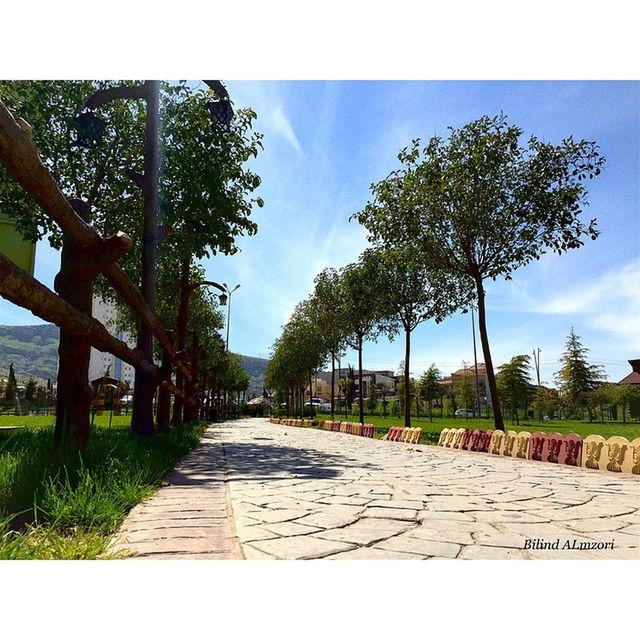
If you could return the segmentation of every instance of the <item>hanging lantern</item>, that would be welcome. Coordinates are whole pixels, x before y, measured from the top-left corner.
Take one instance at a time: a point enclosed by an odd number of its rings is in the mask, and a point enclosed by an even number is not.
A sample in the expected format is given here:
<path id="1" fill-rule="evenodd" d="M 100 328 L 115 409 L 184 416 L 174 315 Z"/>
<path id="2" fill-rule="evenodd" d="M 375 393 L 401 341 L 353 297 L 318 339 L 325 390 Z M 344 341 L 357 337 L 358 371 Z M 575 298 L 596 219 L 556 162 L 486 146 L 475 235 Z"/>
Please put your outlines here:
<path id="1" fill-rule="evenodd" d="M 221 294 L 217 297 L 219 297 L 220 305 L 222 306 L 226 306 L 228 297 L 227 296 L 226 294 Z"/>
<path id="2" fill-rule="evenodd" d="M 233 109 L 230 102 L 225 100 L 218 101 L 211 101 L 206 103 L 212 120 L 214 124 L 223 128 L 228 129 L 234 114 Z"/>
<path id="3" fill-rule="evenodd" d="M 85 111 L 77 116 L 73 121 L 73 125 L 77 133 L 77 145 L 85 147 L 90 147 L 99 144 L 102 140 L 104 132 L 107 122 L 98 117 L 91 111 Z"/>
<path id="4" fill-rule="evenodd" d="M 0 213 L 0 252 L 10 259 L 12 262 L 32 276 L 34 275 L 36 243 L 24 240 L 17 228 L 15 220 L 7 216 Z"/>

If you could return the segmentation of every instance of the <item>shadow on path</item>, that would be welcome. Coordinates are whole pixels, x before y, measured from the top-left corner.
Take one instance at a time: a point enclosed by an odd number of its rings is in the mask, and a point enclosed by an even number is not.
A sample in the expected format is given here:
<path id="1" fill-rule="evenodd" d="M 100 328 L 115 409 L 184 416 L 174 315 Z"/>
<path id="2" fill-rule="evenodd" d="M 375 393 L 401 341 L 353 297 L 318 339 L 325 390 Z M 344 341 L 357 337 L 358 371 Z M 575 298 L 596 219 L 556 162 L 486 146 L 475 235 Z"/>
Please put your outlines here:
<path id="1" fill-rule="evenodd" d="M 328 453 L 312 449 L 298 448 L 276 444 L 270 437 L 254 437 L 251 442 L 242 443 L 225 441 L 219 434 L 209 432 L 205 437 L 200 447 L 183 461 L 167 480 L 173 485 L 186 485 L 203 484 L 220 479 L 221 471 L 228 471 L 227 481 L 241 480 L 288 479 L 294 478 L 305 479 L 330 479 L 339 477 L 347 469 L 358 469 L 363 471 L 378 470 L 379 466 L 338 453 Z"/>

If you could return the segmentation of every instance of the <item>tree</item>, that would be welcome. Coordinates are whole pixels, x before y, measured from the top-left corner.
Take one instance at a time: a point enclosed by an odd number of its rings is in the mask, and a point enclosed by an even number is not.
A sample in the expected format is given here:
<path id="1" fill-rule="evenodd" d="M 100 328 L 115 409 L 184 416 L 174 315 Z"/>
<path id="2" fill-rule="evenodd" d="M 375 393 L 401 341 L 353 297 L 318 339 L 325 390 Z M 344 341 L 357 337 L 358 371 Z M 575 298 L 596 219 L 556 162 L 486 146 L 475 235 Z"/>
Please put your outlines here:
<path id="1" fill-rule="evenodd" d="M 626 423 L 626 414 L 628 409 L 632 412 L 631 406 L 640 403 L 640 389 L 637 385 L 629 384 L 619 384 L 615 386 L 614 397 L 614 401 L 621 405 L 623 419 L 623 423 Z"/>
<path id="2" fill-rule="evenodd" d="M 103 231 L 105 218 L 119 210 L 121 216 L 134 220 L 139 210 L 140 198 L 125 198 L 131 184 L 124 174 L 122 165 L 133 166 L 141 160 L 143 145 L 144 121 L 140 110 L 121 103 L 110 105 L 98 111 L 112 125 L 105 128 L 102 145 L 88 147 L 80 143 L 75 116 L 84 109 L 86 99 L 96 90 L 114 86 L 109 82 L 65 81 L 4 82 L 0 87 L 1 97 L 18 116 L 28 123 L 44 165 L 52 174 L 60 190 L 80 217 L 95 228 Z M 50 244 L 56 248 L 62 247 L 61 268 L 55 280 L 55 289 L 61 298 L 83 314 L 90 317 L 93 283 L 110 258 L 112 262 L 127 250 L 128 240 L 116 237 L 109 238 L 110 251 L 89 250 L 79 245 L 73 237 L 63 235 L 57 224 L 43 211 L 38 208 L 32 198 L 4 169 L 0 169 L 0 206 L 16 219 L 17 227 L 26 239 L 41 239 L 47 232 Z M 54 441 L 59 443 L 73 435 L 79 448 L 86 446 L 90 433 L 89 411 L 93 392 L 87 384 L 91 342 L 86 336 L 72 334 L 61 325 L 59 346 L 58 387 Z"/>
<path id="3" fill-rule="evenodd" d="M 433 401 L 442 397 L 443 391 L 439 382 L 442 378 L 442 375 L 439 369 L 433 363 L 426 372 L 421 376 L 420 392 L 422 397 L 427 403 L 430 423 L 432 420 L 432 413 Z"/>
<path id="4" fill-rule="evenodd" d="M 595 239 L 598 235 L 595 219 L 586 224 L 578 217 L 587 202 L 587 191 L 583 181 L 599 174 L 605 161 L 594 142 L 569 138 L 556 145 L 531 137 L 525 147 L 519 143 L 523 129 L 509 124 L 505 115 L 491 118 L 484 116 L 459 129 L 451 128 L 449 138 L 433 137 L 422 148 L 419 138 L 398 154 L 403 167 L 372 187 L 373 199 L 356 218 L 366 227 L 373 242 L 390 246 L 415 245 L 445 270 L 470 281 L 476 290 L 480 334 L 496 428 L 504 430 L 489 344 L 486 319 L 484 280 L 502 277 L 509 280 L 516 269 L 537 259 L 549 249 L 559 254 L 582 245 L 585 238 Z"/>
<path id="5" fill-rule="evenodd" d="M 347 329 L 346 343 L 358 352 L 359 420 L 364 424 L 364 403 L 362 377 L 362 357 L 363 343 L 365 339 L 375 341 L 384 327 L 385 319 L 389 317 L 388 310 L 384 308 L 381 302 L 380 293 L 382 283 L 381 264 L 368 254 L 363 254 L 359 262 L 350 264 L 343 268 L 340 273 L 337 304 Z"/>
<path id="6" fill-rule="evenodd" d="M 472 407 L 474 407 L 475 389 L 473 382 L 472 372 L 465 367 L 463 374 L 453 383 L 454 390 L 453 388 L 457 403 L 462 405 L 465 409 L 465 419 L 468 419 L 468 415 L 467 411 Z"/>
<path id="7" fill-rule="evenodd" d="M 428 319 L 433 319 L 437 324 L 461 306 L 469 299 L 469 287 L 463 288 L 461 281 L 433 266 L 428 256 L 416 251 L 414 247 L 404 247 L 400 249 L 376 249 L 365 252 L 366 260 L 378 262 L 381 273 L 381 286 L 379 294 L 383 299 L 383 306 L 389 315 L 385 330 L 392 340 L 400 324 L 405 333 L 404 378 L 404 386 L 405 427 L 410 428 L 410 364 L 411 334 L 417 326 Z"/>
<path id="8" fill-rule="evenodd" d="M 27 405 L 27 409 L 30 410 L 34 403 L 36 398 L 37 387 L 37 383 L 33 378 L 29 378 L 25 386 L 25 400 Z"/>
<path id="9" fill-rule="evenodd" d="M 518 409 L 522 406 L 526 406 L 527 401 L 531 394 L 531 388 L 530 357 L 527 355 L 517 355 L 512 358 L 509 363 L 503 364 L 498 368 L 497 379 L 497 387 L 501 398 L 510 409 L 512 418 L 519 425 Z"/>
<path id="10" fill-rule="evenodd" d="M 587 402 L 588 393 L 595 389 L 604 379 L 604 371 L 601 366 L 589 364 L 587 357 L 588 349 L 583 346 L 579 338 L 571 327 L 563 354 L 560 359 L 561 369 L 554 375 L 559 388 L 560 397 L 563 404 L 568 410 L 570 414 L 581 414 Z M 589 421 L 592 422 L 592 412 L 589 406 Z"/>
<path id="11" fill-rule="evenodd" d="M 548 416 L 550 419 L 554 419 L 557 413 L 560 403 L 558 391 L 555 389 L 548 388 L 543 386 L 536 387 L 536 392 L 532 404 L 534 410 L 539 416 L 541 422 L 544 416 Z"/>
<path id="12" fill-rule="evenodd" d="M 369 386 L 369 393 L 367 399 L 367 413 L 370 415 L 374 415 L 377 407 L 378 401 L 378 392 L 376 384 L 372 382 Z"/>
<path id="13" fill-rule="evenodd" d="M 331 358 L 331 418 L 334 418 L 335 394 L 335 361 L 346 346 L 345 338 L 347 331 L 339 306 L 337 302 L 339 293 L 340 277 L 336 270 L 327 268 L 321 271 L 315 279 L 315 286 L 312 298 L 316 313 L 319 335 L 325 344 Z"/>
<path id="14" fill-rule="evenodd" d="M 604 410 L 605 406 L 610 406 L 616 403 L 617 389 L 616 385 L 609 383 L 605 383 L 598 386 L 587 394 L 587 400 L 589 405 L 592 410 L 598 409 L 600 414 L 600 420 L 603 425 L 604 423 Z"/>
<path id="15" fill-rule="evenodd" d="M 17 393 L 17 382 L 14 369 L 13 367 L 13 363 L 10 363 L 9 372 L 5 389 L 5 401 L 7 405 L 14 405 L 16 401 Z"/>

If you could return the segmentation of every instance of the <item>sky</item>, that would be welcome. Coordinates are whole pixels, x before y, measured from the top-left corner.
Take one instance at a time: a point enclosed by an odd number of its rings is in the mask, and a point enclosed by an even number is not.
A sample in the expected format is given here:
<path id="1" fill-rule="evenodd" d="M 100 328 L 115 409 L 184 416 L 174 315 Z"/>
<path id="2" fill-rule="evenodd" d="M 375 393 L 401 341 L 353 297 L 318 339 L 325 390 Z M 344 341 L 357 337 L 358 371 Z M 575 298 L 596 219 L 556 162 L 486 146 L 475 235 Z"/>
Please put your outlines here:
<path id="1" fill-rule="evenodd" d="M 263 179 L 258 193 L 266 203 L 252 214 L 259 228 L 256 236 L 238 238 L 239 252 L 232 256 L 217 256 L 203 262 L 209 279 L 241 286 L 232 296 L 229 349 L 247 355 L 266 357 L 297 302 L 311 294 L 315 275 L 325 267 L 340 267 L 356 260 L 367 244 L 365 230 L 348 218 L 368 202 L 371 186 L 399 166 L 397 152 L 417 137 L 447 136 L 447 126 L 458 127 L 482 115 L 504 114 L 524 130 L 524 140 L 531 134 L 557 144 L 568 135 L 597 141 L 607 161 L 602 175 L 588 183 L 590 205 L 583 218 L 597 218 L 601 237 L 561 256 L 546 254 L 540 261 L 517 270 L 510 281 L 486 281 L 487 322 L 494 366 L 541 348 L 541 381 L 551 386 L 571 327 L 580 336 L 592 362 L 603 366 L 610 381 L 617 382 L 631 370 L 626 360 L 640 357 L 640 154 L 640 83 L 628 81 L 308 81 L 230 81 L 225 83 L 236 107 L 252 107 L 258 115 L 254 128 L 263 134 L 264 151 L 249 164 Z M 438 325 L 427 321 L 413 332 L 411 370 L 417 377 L 434 362 L 445 376 L 474 361 L 470 315 L 458 313 Z M 396 370 L 403 357 L 403 341 L 382 339 L 364 346 L 364 367 Z M 36 261 L 36 277 L 51 287 L 60 257 L 44 243 L 39 243 Z M 41 321 L 28 312 L 2 300 L 0 304 L 0 324 L 34 324 Z M 349 351 L 343 363 L 357 363 L 356 355 Z M 478 362 L 484 361 L 478 342 Z"/>

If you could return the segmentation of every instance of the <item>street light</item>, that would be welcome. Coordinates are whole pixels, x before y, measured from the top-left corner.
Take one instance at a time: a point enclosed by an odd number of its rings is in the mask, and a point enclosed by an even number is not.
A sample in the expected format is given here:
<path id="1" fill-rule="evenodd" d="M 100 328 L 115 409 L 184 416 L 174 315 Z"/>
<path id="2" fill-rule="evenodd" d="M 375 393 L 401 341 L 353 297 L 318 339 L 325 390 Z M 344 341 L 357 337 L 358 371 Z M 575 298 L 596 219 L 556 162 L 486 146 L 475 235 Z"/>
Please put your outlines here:
<path id="1" fill-rule="evenodd" d="M 237 284 L 234 288 L 230 290 L 226 283 L 222 283 L 227 295 L 223 303 L 223 299 L 224 294 L 220 296 L 220 301 L 222 305 L 226 304 L 228 298 L 228 312 L 227 321 L 226 344 L 226 351 L 228 351 L 229 343 L 230 316 L 231 304 L 231 294 L 238 289 L 242 285 Z"/>

